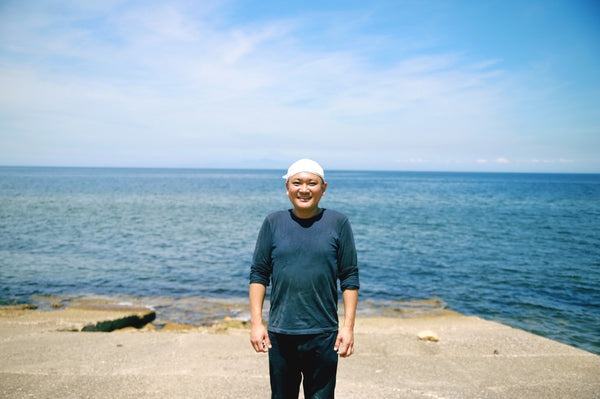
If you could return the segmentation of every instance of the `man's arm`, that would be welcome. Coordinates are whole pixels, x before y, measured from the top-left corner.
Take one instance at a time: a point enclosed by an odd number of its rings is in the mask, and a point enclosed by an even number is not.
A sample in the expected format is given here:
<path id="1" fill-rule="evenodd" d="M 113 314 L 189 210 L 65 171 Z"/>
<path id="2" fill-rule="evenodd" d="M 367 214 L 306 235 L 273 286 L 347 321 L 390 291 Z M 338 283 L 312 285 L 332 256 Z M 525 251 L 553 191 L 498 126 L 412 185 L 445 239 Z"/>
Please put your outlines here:
<path id="1" fill-rule="evenodd" d="M 345 315 L 344 324 L 339 331 L 334 348 L 342 358 L 351 356 L 354 352 L 354 328 L 358 297 L 358 289 L 347 289 L 343 291 L 344 311 Z"/>
<path id="2" fill-rule="evenodd" d="M 251 343 L 256 352 L 268 352 L 268 348 L 271 348 L 271 344 L 269 339 L 267 330 L 263 323 L 262 316 L 262 311 L 266 289 L 265 285 L 258 283 L 250 283 L 249 295 L 251 315 Z"/>

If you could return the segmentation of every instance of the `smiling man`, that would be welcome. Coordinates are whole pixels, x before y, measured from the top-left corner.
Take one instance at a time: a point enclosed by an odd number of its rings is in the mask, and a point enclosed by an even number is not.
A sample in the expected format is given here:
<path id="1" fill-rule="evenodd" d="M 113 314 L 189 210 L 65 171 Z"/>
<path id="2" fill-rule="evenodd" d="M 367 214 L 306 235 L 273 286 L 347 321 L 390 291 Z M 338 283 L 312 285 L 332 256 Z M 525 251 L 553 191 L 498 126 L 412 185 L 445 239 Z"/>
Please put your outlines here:
<path id="1" fill-rule="evenodd" d="M 316 161 L 301 159 L 290 166 L 285 176 L 287 194 L 293 206 L 290 210 L 271 213 L 264 221 L 258 236 L 250 273 L 251 341 L 253 348 L 258 352 L 269 352 L 269 358 L 272 398 L 298 398 L 301 380 L 305 398 L 334 398 L 338 356 L 347 357 L 354 353 L 354 327 L 359 285 L 357 258 L 352 230 L 348 218 L 339 212 L 319 207 L 319 203 L 327 188 L 322 167 Z M 262 311 L 266 287 L 272 283 L 268 327 L 263 326 Z M 343 326 L 339 329 L 337 312 L 338 296 L 338 279 L 343 295 L 345 317 Z"/>

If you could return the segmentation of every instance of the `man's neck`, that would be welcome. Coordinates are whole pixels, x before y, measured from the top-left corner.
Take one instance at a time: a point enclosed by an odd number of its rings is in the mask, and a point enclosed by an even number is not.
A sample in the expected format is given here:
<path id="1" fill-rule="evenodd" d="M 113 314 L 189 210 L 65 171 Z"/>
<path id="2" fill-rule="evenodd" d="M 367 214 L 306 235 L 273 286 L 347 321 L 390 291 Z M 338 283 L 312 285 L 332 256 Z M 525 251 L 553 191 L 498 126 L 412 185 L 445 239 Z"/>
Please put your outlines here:
<path id="1" fill-rule="evenodd" d="M 309 219 L 319 214 L 322 210 L 321 208 L 317 208 L 313 210 L 307 210 L 303 209 L 299 210 L 294 208 L 293 211 L 294 215 L 300 219 Z"/>

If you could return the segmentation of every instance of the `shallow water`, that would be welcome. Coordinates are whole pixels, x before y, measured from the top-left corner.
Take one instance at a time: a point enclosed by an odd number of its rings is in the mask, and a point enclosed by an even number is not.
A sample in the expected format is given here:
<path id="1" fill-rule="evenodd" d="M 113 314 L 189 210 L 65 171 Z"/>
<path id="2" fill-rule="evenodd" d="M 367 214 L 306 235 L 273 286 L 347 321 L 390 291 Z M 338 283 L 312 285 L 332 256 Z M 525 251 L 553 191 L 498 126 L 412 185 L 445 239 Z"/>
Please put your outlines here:
<path id="1" fill-rule="evenodd" d="M 600 354 L 600 175 L 489 174 L 465 173 L 339 172 L 328 172 L 329 188 L 320 205 L 346 213 L 351 220 L 359 253 L 362 311 L 390 313 L 390 309 L 418 307 L 419 301 L 430 299 L 455 311 L 495 320 Z M 204 313 L 196 303 L 209 299 L 235 316 L 244 318 L 244 310 L 230 309 L 221 303 L 246 303 L 249 266 L 257 232 L 267 213 L 289 207 L 280 171 L 141 169 L 30 168 L 0 167 L 0 303 L 27 302 L 50 294 L 61 298 L 110 297 L 140 300 L 158 308 L 159 319 L 202 322 Z M 223 314 L 213 309 L 213 316 Z"/>

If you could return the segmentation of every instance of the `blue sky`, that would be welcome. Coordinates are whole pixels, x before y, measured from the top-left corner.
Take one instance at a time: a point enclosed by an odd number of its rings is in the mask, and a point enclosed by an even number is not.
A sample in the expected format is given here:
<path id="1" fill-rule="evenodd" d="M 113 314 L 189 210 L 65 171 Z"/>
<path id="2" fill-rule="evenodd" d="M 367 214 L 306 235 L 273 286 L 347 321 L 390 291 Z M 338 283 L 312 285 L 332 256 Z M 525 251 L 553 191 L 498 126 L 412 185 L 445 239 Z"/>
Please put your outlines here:
<path id="1" fill-rule="evenodd" d="M 593 0 L 541 1 L 304 1 L 300 2 L 262 1 L 6 1 L 0 1 L 0 165 L 285 168 L 299 157 L 312 157 L 329 169 L 554 172 L 600 172 L 600 4 Z"/>

